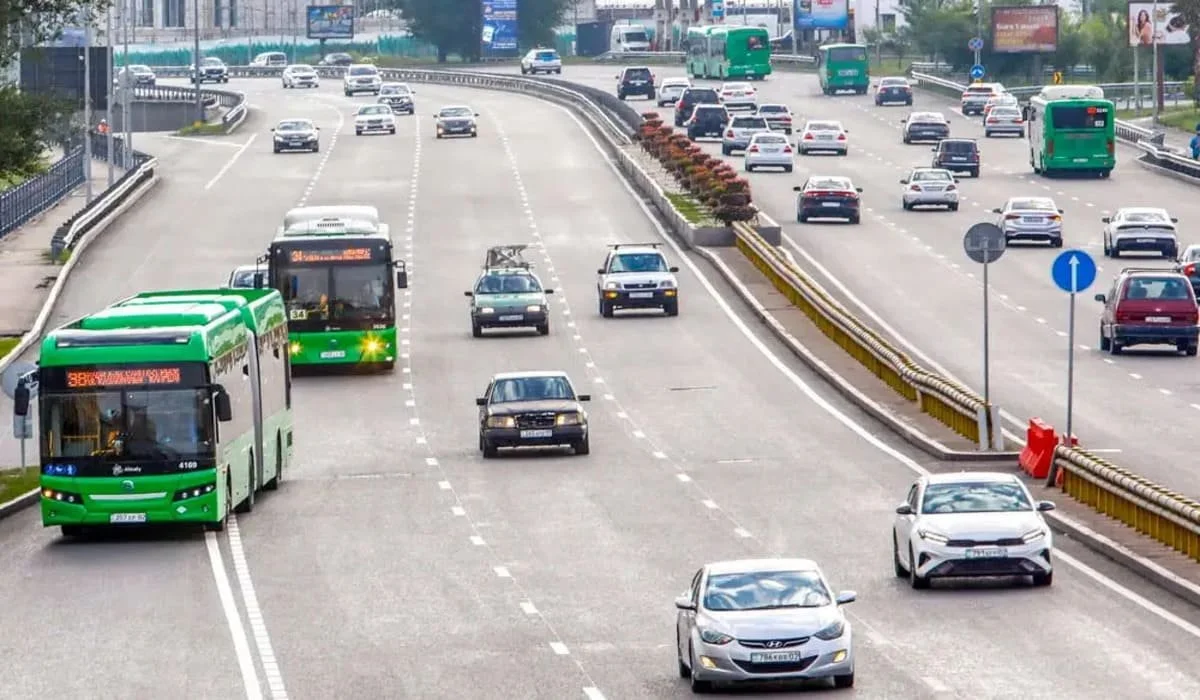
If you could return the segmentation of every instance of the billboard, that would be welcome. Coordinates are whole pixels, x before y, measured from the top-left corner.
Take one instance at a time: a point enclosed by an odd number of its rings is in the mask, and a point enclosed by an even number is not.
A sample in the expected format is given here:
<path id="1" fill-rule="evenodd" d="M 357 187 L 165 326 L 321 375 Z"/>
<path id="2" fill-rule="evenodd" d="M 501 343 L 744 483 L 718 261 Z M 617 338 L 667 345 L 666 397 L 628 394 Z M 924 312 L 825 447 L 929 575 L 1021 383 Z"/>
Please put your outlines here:
<path id="1" fill-rule="evenodd" d="M 821 29 L 846 29 L 849 24 L 849 0 L 794 0 L 794 27 L 798 30 Z"/>
<path id="2" fill-rule="evenodd" d="M 1190 43 L 1190 35 L 1187 25 L 1177 13 L 1171 11 L 1172 4 L 1168 2 L 1159 3 L 1147 2 L 1129 2 L 1128 10 L 1129 46 L 1154 46 L 1156 36 L 1158 45 L 1184 45 Z"/>
<path id="3" fill-rule="evenodd" d="M 1001 7 L 994 7 L 992 13 L 992 51 L 996 53 L 1051 53 L 1057 51 L 1058 31 L 1058 7 L 1054 5 L 1035 5 L 1037 6 Z"/>
<path id="4" fill-rule="evenodd" d="M 354 7 L 350 5 L 314 5 L 306 7 L 306 17 L 307 37 L 313 39 L 352 39 L 354 35 Z"/>
<path id="5" fill-rule="evenodd" d="M 481 47 L 484 56 L 508 55 L 516 55 L 518 51 L 517 0 L 481 0 L 482 25 Z"/>

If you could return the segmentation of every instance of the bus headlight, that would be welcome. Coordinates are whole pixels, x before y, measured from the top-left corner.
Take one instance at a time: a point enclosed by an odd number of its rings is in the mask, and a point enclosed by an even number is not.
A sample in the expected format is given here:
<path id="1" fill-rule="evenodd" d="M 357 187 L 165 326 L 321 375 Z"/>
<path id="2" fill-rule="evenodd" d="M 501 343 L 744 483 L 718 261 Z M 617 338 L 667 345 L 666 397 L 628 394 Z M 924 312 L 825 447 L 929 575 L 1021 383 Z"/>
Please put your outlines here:
<path id="1" fill-rule="evenodd" d="M 178 501 L 200 497 L 212 493 L 216 488 L 216 482 L 193 487 L 176 491 L 173 500 Z"/>
<path id="2" fill-rule="evenodd" d="M 515 427 L 515 419 L 511 416 L 494 416 L 487 419 L 487 427 L 492 428 L 511 428 Z"/>
<path id="3" fill-rule="evenodd" d="M 375 338 L 368 338 L 363 342 L 362 353 L 365 355 L 373 355 L 382 352 L 386 346 L 383 342 Z"/>
<path id="4" fill-rule="evenodd" d="M 290 343 L 290 355 L 297 355 L 301 353 L 302 348 L 299 342 L 294 341 Z"/>
<path id="5" fill-rule="evenodd" d="M 74 504 L 83 504 L 82 496 L 78 494 L 47 488 L 43 488 L 41 494 L 43 498 L 56 501 Z"/>

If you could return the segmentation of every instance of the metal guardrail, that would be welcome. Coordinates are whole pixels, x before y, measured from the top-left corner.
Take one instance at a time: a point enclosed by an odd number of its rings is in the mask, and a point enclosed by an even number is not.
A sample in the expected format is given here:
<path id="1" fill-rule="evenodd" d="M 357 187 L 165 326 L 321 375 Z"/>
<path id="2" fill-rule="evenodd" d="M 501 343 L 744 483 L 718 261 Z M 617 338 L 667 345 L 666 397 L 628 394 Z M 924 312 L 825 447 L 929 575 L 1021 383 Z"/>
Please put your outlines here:
<path id="1" fill-rule="evenodd" d="M 134 150 L 135 165 L 110 187 L 99 196 L 58 227 L 51 241 L 50 248 L 52 259 L 59 260 L 64 253 L 73 250 L 78 243 L 93 227 L 97 222 L 102 220 L 115 210 L 136 190 L 144 183 L 154 178 L 157 161 L 153 156 Z M 94 139 L 107 141 L 104 137 L 95 136 Z"/>
<path id="2" fill-rule="evenodd" d="M 1165 145 L 1165 131 L 1146 128 L 1123 120 L 1116 120 L 1115 127 L 1117 137 L 1142 151 L 1141 161 L 1152 168 L 1167 172 L 1193 183 L 1200 184 L 1200 163 L 1176 151 Z M 912 71 L 910 77 L 918 87 L 958 99 L 968 85 L 941 77 Z M 1041 86 L 1005 88 L 1016 96 L 1037 94 Z M 1100 84 L 1107 96 L 1110 90 L 1131 88 L 1131 83 Z"/>
<path id="3" fill-rule="evenodd" d="M 80 146 L 74 146 L 44 173 L 0 193 L 0 239 L 9 233 L 56 204 L 84 181 L 84 149 Z"/>

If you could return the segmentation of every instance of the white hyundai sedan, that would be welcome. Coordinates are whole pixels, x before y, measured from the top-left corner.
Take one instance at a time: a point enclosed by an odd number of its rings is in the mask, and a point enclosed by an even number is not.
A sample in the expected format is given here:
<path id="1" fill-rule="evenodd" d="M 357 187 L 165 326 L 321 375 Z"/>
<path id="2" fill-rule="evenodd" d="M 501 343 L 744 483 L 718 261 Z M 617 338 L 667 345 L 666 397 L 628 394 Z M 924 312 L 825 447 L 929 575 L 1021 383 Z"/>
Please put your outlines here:
<path id="1" fill-rule="evenodd" d="M 1041 513 L 1055 508 L 1051 501 L 1035 502 L 1024 484 L 1012 473 L 960 472 L 923 476 L 911 486 L 906 501 L 897 507 L 892 539 L 895 576 L 908 579 L 914 589 L 927 589 L 934 578 L 1031 576 L 1034 586 L 1050 586 L 1052 582 L 1052 534 Z"/>
<path id="2" fill-rule="evenodd" d="M 751 172 L 758 168 L 780 168 L 785 172 L 792 172 L 794 163 L 794 156 L 793 149 L 787 137 L 776 132 L 754 133 L 745 153 L 744 166 L 746 172 Z"/>
<path id="3" fill-rule="evenodd" d="M 355 131 L 357 135 L 374 132 L 386 132 L 390 134 L 396 134 L 396 122 L 391 106 L 384 104 L 371 104 L 360 107 L 355 116 Z"/>

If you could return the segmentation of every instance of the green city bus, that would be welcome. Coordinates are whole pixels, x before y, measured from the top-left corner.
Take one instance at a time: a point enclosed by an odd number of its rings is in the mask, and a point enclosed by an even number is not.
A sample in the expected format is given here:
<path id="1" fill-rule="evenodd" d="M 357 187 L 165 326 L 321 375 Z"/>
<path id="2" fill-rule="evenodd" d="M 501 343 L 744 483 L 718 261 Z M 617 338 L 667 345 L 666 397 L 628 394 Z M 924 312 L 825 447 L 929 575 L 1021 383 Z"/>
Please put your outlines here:
<path id="1" fill-rule="evenodd" d="M 1102 177 L 1109 177 L 1116 163 L 1116 108 L 1112 101 L 1105 99 L 1102 88 L 1095 86 L 1045 86 L 1037 96 L 1033 97 L 1025 111 L 1030 152 L 1030 165 L 1035 173 L 1050 176 L 1060 173 L 1092 173 Z"/>
<path id="2" fill-rule="evenodd" d="M 870 61 L 867 46 L 860 44 L 830 44 L 819 47 L 817 57 L 817 71 L 822 92 L 827 95 L 832 95 L 839 91 L 853 91 L 858 94 L 866 94 L 870 84 L 869 65 Z"/>
<path id="3" fill-rule="evenodd" d="M 146 523 L 200 523 L 213 530 L 222 530 L 230 511 L 252 511 L 258 492 L 277 488 L 292 460 L 293 430 L 286 316 L 282 298 L 276 290 L 222 289 L 145 292 L 53 330 L 42 342 L 37 372 L 40 458 L 40 501 L 43 526 L 60 526 L 65 536 L 79 535 L 83 528 Z M 26 416 L 31 408 L 29 391 L 23 385 L 13 401 L 17 416 Z"/>
<path id="4" fill-rule="evenodd" d="M 394 259 L 388 226 L 381 223 L 375 206 L 321 206 L 290 209 L 267 254 L 269 284 L 281 292 L 288 311 L 291 363 L 295 366 L 357 365 L 393 370 L 397 354 L 395 298 L 391 269 L 397 268 L 395 286 L 407 289 L 407 270 L 404 261 Z"/>
<path id="5" fill-rule="evenodd" d="M 698 27 L 704 33 L 695 35 L 689 32 L 688 56 L 689 73 L 692 77 L 720 79 L 762 79 L 771 74 L 769 35 L 764 27 L 729 27 Z M 699 40 L 699 52 L 692 47 Z"/>

